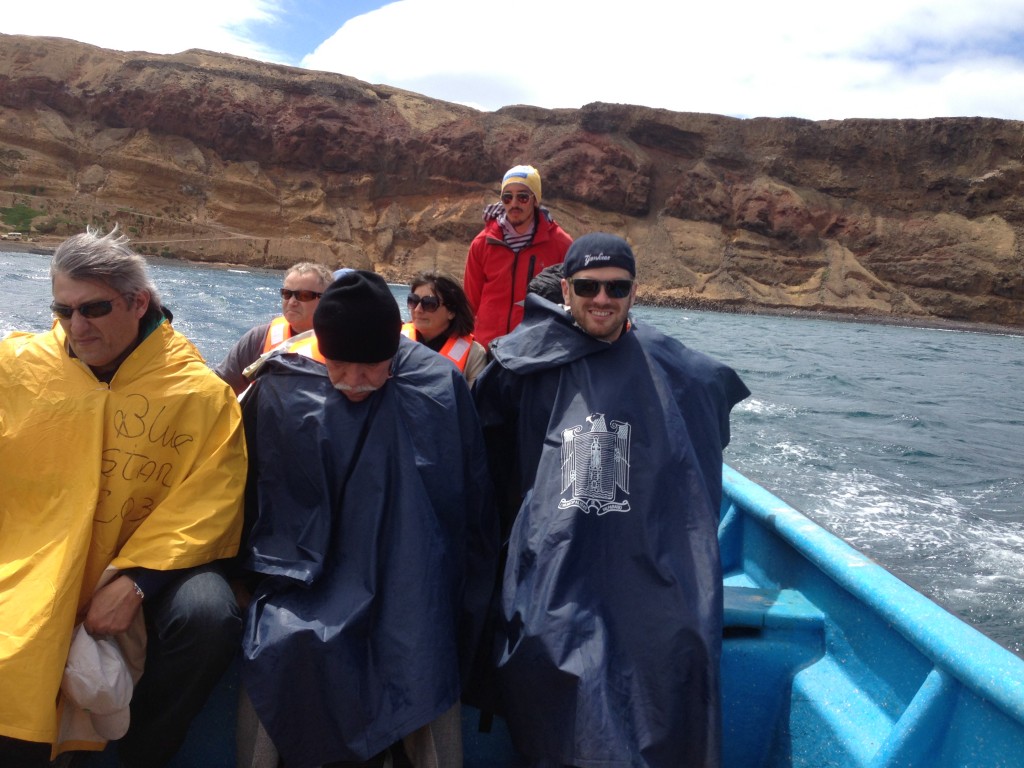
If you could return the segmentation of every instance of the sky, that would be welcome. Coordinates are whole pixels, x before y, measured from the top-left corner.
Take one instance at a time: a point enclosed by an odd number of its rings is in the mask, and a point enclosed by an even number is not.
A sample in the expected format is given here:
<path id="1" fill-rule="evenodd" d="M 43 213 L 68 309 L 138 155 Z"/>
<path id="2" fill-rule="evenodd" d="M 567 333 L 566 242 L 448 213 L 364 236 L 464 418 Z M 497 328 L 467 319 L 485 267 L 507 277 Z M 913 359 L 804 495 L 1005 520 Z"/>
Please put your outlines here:
<path id="1" fill-rule="evenodd" d="M 0 33 L 66 37 L 106 48 L 170 54 L 198 47 L 291 66 L 335 72 L 490 111 L 512 104 L 574 109 L 596 101 L 741 117 L 798 117 L 816 120 L 855 118 L 924 118 L 944 116 L 978 116 L 1024 120 L 1024 0 L 776 0 L 545 0 L 541 2 L 468 0 L 184 0 L 156 3 L 120 0 L 50 0 L 40 5 L 7 2 L 0 16 Z"/>

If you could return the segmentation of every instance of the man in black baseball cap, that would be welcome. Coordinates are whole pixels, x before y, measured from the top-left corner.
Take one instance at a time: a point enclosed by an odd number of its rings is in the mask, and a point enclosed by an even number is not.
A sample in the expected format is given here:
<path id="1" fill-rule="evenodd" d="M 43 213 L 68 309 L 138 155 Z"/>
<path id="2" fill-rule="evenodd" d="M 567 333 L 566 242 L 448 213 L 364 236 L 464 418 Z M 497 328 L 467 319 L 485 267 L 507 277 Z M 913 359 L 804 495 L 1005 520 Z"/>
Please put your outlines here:
<path id="1" fill-rule="evenodd" d="M 636 295 L 637 259 L 625 239 L 608 233 L 593 233 L 577 238 L 567 251 L 561 288 L 566 307 L 528 295 L 522 324 L 491 344 L 492 362 L 473 386 L 508 542 L 504 578 L 497 592 L 496 678 L 512 740 L 532 765 L 642 765 L 648 768 L 705 768 L 720 765 L 720 699 L 719 666 L 722 632 L 722 580 L 717 541 L 724 447 L 729 443 L 729 410 L 750 393 L 732 369 L 629 317 Z"/>
<path id="2" fill-rule="evenodd" d="M 636 266 L 634 253 L 626 241 L 613 235 L 598 232 L 585 235 L 570 245 L 563 267 L 562 291 L 564 300 L 578 326 L 596 339 L 611 342 L 619 338 L 627 324 L 629 312 L 634 303 L 636 290 L 635 282 Z"/>

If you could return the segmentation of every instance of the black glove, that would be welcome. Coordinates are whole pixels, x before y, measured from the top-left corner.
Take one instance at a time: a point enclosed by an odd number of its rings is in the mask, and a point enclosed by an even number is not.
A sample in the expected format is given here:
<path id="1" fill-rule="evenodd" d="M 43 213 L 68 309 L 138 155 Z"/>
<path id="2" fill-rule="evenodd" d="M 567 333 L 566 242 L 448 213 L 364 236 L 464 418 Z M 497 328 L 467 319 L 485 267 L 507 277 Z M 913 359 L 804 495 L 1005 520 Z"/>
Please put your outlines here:
<path id="1" fill-rule="evenodd" d="M 485 223 L 489 221 L 498 219 L 504 212 L 504 205 L 500 202 L 495 202 L 486 206 L 483 211 L 483 219 Z"/>

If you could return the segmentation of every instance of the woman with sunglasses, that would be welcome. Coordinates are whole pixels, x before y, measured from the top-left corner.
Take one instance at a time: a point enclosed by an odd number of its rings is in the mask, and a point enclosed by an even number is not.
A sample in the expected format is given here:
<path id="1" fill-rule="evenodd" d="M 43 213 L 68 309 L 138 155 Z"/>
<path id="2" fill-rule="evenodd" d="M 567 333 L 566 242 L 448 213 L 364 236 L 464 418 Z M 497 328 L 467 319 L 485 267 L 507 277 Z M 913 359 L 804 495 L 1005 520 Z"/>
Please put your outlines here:
<path id="1" fill-rule="evenodd" d="M 333 280 L 333 273 L 325 265 L 309 262 L 294 264 L 287 272 L 281 289 L 282 313 L 269 322 L 258 325 L 244 334 L 215 369 L 218 376 L 229 384 L 237 395 L 246 389 L 250 382 L 242 372 L 263 354 L 279 346 L 289 339 L 312 329 L 313 314 L 323 293 Z"/>
<path id="2" fill-rule="evenodd" d="M 420 342 L 451 360 L 465 376 L 468 384 L 472 386 L 476 378 L 487 364 L 487 354 L 485 348 L 473 338 L 474 319 L 464 291 L 456 280 L 444 274 L 432 272 L 422 272 L 413 279 L 407 300 L 411 321 L 403 325 L 403 335 Z"/>

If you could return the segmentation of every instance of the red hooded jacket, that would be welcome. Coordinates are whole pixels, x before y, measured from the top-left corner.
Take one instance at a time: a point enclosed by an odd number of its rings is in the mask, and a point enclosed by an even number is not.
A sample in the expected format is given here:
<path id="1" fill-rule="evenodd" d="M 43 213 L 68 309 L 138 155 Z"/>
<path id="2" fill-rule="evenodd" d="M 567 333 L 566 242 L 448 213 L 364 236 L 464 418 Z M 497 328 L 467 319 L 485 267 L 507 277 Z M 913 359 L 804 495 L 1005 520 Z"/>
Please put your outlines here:
<path id="1" fill-rule="evenodd" d="M 482 231 L 474 238 L 469 250 L 464 273 L 464 289 L 475 318 L 474 337 L 485 347 L 495 338 L 508 333 L 519 324 L 523 315 L 523 305 L 530 280 L 543 269 L 563 261 L 565 254 L 573 240 L 554 220 L 545 209 L 538 211 L 536 227 L 533 240 L 516 254 L 505 244 L 501 227 L 496 220 L 488 221 Z"/>

